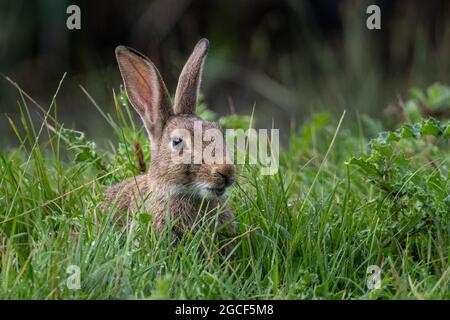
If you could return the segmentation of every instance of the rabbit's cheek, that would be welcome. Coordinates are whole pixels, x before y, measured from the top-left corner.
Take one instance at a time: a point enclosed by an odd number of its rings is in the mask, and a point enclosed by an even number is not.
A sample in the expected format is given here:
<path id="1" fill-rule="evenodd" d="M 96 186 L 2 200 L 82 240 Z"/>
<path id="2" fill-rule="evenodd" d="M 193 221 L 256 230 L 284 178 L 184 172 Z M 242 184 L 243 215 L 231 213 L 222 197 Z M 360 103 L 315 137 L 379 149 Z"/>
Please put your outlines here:
<path id="1" fill-rule="evenodd" d="M 209 166 L 203 165 L 201 166 L 200 166 L 197 172 L 196 177 L 197 181 L 204 183 L 211 183 L 211 176 Z"/>
<path id="2" fill-rule="evenodd" d="M 190 172 L 189 165 L 179 164 L 175 165 L 171 165 L 166 175 L 172 177 L 175 183 L 184 184 L 188 183 L 192 181 L 192 177 Z"/>

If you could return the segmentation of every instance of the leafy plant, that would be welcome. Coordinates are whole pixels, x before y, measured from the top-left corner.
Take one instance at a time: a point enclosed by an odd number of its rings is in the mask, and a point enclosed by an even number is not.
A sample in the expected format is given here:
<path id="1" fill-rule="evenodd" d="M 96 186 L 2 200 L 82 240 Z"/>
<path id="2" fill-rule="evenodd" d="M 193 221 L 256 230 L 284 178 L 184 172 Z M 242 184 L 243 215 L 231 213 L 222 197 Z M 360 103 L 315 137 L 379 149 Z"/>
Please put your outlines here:
<path id="1" fill-rule="evenodd" d="M 407 120 L 411 122 L 419 121 L 424 116 L 430 115 L 448 117 L 450 109 L 450 87 L 439 83 L 435 83 L 425 90 L 427 91 L 417 88 L 411 88 L 410 93 L 412 98 L 406 101 L 404 105 L 404 114 Z"/>
<path id="2" fill-rule="evenodd" d="M 398 224 L 403 226 L 402 234 L 406 234 L 412 231 L 426 231 L 425 226 L 436 223 L 445 224 L 449 217 L 450 209 L 448 157 L 448 150 L 450 135 L 449 123 L 443 124 L 436 119 L 430 118 L 414 124 L 405 124 L 396 130 L 381 132 L 377 138 L 371 140 L 369 144 L 370 150 L 368 154 L 358 158 L 354 157 L 349 160 L 348 164 L 359 168 L 366 178 L 370 182 L 380 190 L 382 197 L 387 196 L 398 217 Z M 400 230 L 396 229 L 397 235 Z M 390 227 L 395 228 L 395 224 Z"/>

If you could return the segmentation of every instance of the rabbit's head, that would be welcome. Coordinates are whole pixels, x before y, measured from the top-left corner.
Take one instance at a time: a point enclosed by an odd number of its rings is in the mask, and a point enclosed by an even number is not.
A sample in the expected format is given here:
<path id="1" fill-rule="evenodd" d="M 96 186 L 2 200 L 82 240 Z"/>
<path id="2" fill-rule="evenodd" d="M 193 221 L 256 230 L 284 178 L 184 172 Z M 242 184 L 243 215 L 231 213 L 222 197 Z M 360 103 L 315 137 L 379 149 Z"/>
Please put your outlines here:
<path id="1" fill-rule="evenodd" d="M 197 116 L 195 112 L 203 65 L 209 46 L 208 40 L 203 39 L 198 42 L 181 73 L 177 87 L 173 107 L 169 94 L 158 70 L 150 60 L 132 49 L 120 46 L 116 50 L 116 55 L 129 101 L 142 119 L 151 141 L 151 167 L 149 177 L 156 186 L 169 192 L 209 198 L 224 198 L 226 188 L 233 184 L 235 177 L 235 167 L 229 160 L 228 154 L 224 143 L 216 148 L 211 148 L 211 141 L 224 140 L 223 135 L 217 123 L 204 121 Z M 205 140 L 205 134 L 213 138 Z"/>

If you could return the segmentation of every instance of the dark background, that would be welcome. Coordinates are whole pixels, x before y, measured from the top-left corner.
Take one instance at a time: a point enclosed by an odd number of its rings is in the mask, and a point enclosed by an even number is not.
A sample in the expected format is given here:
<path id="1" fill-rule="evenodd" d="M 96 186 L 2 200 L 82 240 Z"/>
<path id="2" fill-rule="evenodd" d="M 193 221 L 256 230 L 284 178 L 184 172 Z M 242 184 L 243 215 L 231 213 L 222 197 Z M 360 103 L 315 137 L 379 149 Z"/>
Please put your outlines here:
<path id="1" fill-rule="evenodd" d="M 357 112 L 386 120 L 383 111 L 388 104 L 408 95 L 411 86 L 425 87 L 436 81 L 450 84 L 450 2 L 446 0 L 361 1 L 343 0 L 329 1 L 233 0 L 215 1 L 167 0 L 145 1 L 79 1 L 47 0 L 33 1 L 1 0 L 0 5 L 0 72 L 14 80 L 31 96 L 47 108 L 64 72 L 67 76 L 57 98 L 57 106 L 61 122 L 70 127 L 85 131 L 92 137 L 101 140 L 109 135 L 106 123 L 78 85 L 83 86 L 103 110 L 113 112 L 112 89 L 118 90 L 121 82 L 114 56 L 114 48 L 120 44 L 131 46 L 147 55 L 159 68 L 172 95 L 180 71 L 195 43 L 202 37 L 208 37 L 211 45 L 209 57 L 206 64 L 202 89 L 208 106 L 220 114 L 228 114 L 232 103 L 237 113 L 250 114 L 254 105 L 258 126 L 270 126 L 273 118 L 278 129 L 301 123 L 311 113 L 325 110 L 339 114 L 346 108 L 351 119 Z M 16 89 L 1 76 L 0 81 L 0 135 L 2 142 L 11 141 L 12 133 L 5 115 L 18 122 L 20 97 Z M 366 25 L 366 7 L 374 3 L 381 7 L 382 30 L 367 30 Z M 75 3 L 81 7 L 81 30 L 67 30 L 66 25 L 66 7 Z"/>

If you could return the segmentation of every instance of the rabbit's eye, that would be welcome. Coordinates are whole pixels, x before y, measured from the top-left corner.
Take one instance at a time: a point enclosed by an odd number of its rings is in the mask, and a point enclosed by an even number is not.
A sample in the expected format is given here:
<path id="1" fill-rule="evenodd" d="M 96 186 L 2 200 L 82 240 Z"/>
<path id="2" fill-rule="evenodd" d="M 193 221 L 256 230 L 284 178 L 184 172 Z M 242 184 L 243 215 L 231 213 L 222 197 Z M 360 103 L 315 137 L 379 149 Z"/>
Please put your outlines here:
<path id="1" fill-rule="evenodd" d="M 177 137 L 172 140 L 173 146 L 177 146 L 183 142 L 183 139 L 179 137 Z"/>

